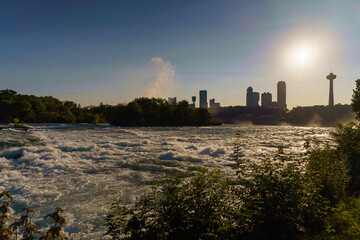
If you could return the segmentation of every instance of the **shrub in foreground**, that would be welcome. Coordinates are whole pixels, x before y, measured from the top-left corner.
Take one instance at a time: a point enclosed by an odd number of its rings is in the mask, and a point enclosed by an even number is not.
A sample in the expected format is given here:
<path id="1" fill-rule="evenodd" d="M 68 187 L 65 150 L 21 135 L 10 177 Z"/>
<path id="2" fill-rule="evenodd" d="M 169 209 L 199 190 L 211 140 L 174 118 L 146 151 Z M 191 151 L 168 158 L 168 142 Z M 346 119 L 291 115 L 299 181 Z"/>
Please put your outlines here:
<path id="1" fill-rule="evenodd" d="M 35 212 L 35 211 L 27 207 L 23 208 L 21 212 L 23 214 L 17 218 L 11 215 L 11 205 L 15 203 L 11 194 L 5 190 L 0 193 L 0 240 L 14 240 L 18 239 L 29 240 L 37 239 L 42 240 L 68 240 L 67 235 L 63 232 L 62 227 L 66 224 L 66 220 L 61 214 L 63 213 L 63 209 L 57 207 L 53 213 L 50 213 L 44 217 L 44 220 L 50 219 L 49 229 L 45 233 L 41 233 L 41 226 L 33 221 L 32 216 Z"/>
<path id="2" fill-rule="evenodd" d="M 228 181 L 216 170 L 201 170 L 193 177 L 184 179 L 177 175 L 173 175 L 165 179 L 159 186 L 158 191 L 154 191 L 150 194 L 145 196 L 137 203 L 133 206 L 126 206 L 118 202 L 114 203 L 107 217 L 107 224 L 108 234 L 115 239 L 220 239 L 224 239 L 233 234 L 235 227 L 234 222 L 235 210 L 233 202 L 234 200 L 230 194 L 230 186 Z"/>

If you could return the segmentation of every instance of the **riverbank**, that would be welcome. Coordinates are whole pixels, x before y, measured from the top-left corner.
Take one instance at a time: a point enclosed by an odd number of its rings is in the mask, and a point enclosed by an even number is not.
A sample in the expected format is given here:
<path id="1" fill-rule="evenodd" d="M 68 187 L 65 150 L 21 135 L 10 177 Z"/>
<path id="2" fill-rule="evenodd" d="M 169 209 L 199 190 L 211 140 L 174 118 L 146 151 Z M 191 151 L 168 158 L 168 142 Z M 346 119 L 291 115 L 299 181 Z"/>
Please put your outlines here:
<path id="1" fill-rule="evenodd" d="M 224 122 L 225 124 L 268 125 L 275 125 L 279 126 L 284 125 L 300 126 L 315 127 L 331 127 L 336 125 L 337 123 L 341 123 L 345 124 L 355 120 L 355 114 L 352 110 L 351 105 L 342 105 L 338 104 L 333 107 L 325 106 L 296 107 L 289 111 L 280 109 L 276 109 L 257 107 L 245 107 L 241 106 L 225 107 L 209 109 L 211 114 L 212 118 Z"/>

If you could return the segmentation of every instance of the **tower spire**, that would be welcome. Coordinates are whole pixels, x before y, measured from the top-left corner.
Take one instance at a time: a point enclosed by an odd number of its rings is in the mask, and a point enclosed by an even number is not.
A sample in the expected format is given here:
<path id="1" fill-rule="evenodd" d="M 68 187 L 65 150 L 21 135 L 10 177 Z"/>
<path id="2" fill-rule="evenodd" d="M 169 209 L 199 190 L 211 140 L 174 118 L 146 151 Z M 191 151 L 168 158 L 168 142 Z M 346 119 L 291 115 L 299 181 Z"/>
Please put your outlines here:
<path id="1" fill-rule="evenodd" d="M 326 78 L 330 81 L 329 94 L 329 104 L 327 105 L 331 106 L 334 106 L 334 101 L 333 86 L 333 80 L 336 79 L 337 76 L 336 75 L 332 73 L 332 69 L 331 72 L 329 75 L 328 74 Z"/>

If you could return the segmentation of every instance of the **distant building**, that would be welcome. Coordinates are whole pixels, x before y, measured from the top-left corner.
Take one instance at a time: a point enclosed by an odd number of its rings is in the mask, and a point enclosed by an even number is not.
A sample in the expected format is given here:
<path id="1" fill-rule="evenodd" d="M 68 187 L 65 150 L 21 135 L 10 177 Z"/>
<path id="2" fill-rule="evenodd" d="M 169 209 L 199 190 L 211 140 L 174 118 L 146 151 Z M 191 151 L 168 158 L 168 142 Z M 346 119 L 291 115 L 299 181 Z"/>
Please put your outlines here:
<path id="1" fill-rule="evenodd" d="M 287 108 L 286 101 L 286 83 L 283 81 L 279 81 L 277 84 L 277 101 L 279 108 L 285 109 Z"/>
<path id="2" fill-rule="evenodd" d="M 271 103 L 271 108 L 278 109 L 280 108 L 278 102 L 274 101 Z"/>
<path id="3" fill-rule="evenodd" d="M 211 99 L 210 100 L 210 108 L 219 108 L 220 107 L 220 103 L 216 103 L 215 100 L 215 98 Z"/>
<path id="4" fill-rule="evenodd" d="M 200 102 L 199 106 L 204 108 L 208 108 L 207 97 L 207 91 L 205 90 L 200 90 L 199 94 L 200 96 Z"/>
<path id="5" fill-rule="evenodd" d="M 176 104 L 177 102 L 176 97 L 171 98 L 173 97 L 169 97 L 168 100 L 169 104 Z"/>
<path id="6" fill-rule="evenodd" d="M 259 106 L 259 93 L 257 92 L 253 92 L 253 88 L 252 87 L 248 87 L 247 91 L 246 100 L 246 106 L 249 107 L 255 107 Z"/>
<path id="7" fill-rule="evenodd" d="M 247 89 L 246 100 L 246 106 L 249 107 L 251 106 L 253 101 L 252 102 L 253 93 L 253 89 L 252 87 L 248 87 Z"/>
<path id="8" fill-rule="evenodd" d="M 195 106 L 196 99 L 196 96 L 192 96 L 192 102 Z"/>
<path id="9" fill-rule="evenodd" d="M 265 108 L 270 108 L 272 104 L 272 94 L 269 92 L 265 92 L 261 94 L 261 106 Z"/>
<path id="10" fill-rule="evenodd" d="M 191 107 L 189 108 L 195 108 L 196 96 L 192 96 L 192 104 L 188 105 Z"/>
<path id="11" fill-rule="evenodd" d="M 253 92 L 253 106 L 254 106 L 258 107 L 259 105 L 260 96 L 259 92 Z"/>

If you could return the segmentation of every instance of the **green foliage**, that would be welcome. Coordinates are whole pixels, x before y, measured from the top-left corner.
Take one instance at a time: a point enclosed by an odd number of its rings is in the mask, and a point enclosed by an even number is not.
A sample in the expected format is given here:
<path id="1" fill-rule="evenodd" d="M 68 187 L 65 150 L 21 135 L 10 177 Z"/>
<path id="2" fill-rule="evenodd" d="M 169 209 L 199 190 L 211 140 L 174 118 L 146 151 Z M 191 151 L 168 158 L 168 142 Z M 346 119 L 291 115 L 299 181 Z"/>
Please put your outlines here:
<path id="1" fill-rule="evenodd" d="M 205 126 L 213 123 L 218 125 L 222 122 L 211 120 L 211 116 L 208 110 L 204 108 L 191 109 L 187 101 L 181 101 L 176 104 L 170 104 L 163 99 L 157 98 L 138 98 L 125 105 L 118 105 L 112 108 L 108 106 L 108 110 L 104 114 L 111 124 L 119 126 Z"/>
<path id="2" fill-rule="evenodd" d="M 309 179 L 312 183 L 314 188 L 318 189 L 320 194 L 330 202 L 332 206 L 346 196 L 347 192 L 346 192 L 348 184 L 350 178 L 348 174 L 348 168 L 346 159 L 343 153 L 336 149 L 330 148 L 328 145 L 322 148 L 317 147 L 309 152 L 309 157 L 307 161 L 306 168 L 306 174 Z"/>
<path id="3" fill-rule="evenodd" d="M 44 217 L 44 220 L 49 219 L 51 219 L 51 226 L 44 236 L 40 237 L 40 240 L 49 240 L 53 239 L 64 240 L 68 240 L 68 239 L 63 231 L 61 227 L 66 224 L 66 222 L 65 218 L 61 215 L 59 214 L 63 213 L 64 210 L 61 208 L 57 207 L 53 213 L 50 213 Z"/>
<path id="4" fill-rule="evenodd" d="M 297 159 L 291 159 L 285 154 L 282 146 L 280 146 L 277 153 L 273 159 L 265 157 L 258 162 L 242 160 L 237 162 L 239 187 L 238 186 L 237 195 L 243 204 L 240 208 L 239 213 L 239 224 L 241 231 L 240 239 L 301 239 L 325 228 L 323 219 L 328 213 L 330 208 L 328 199 L 321 194 L 321 188 L 314 183 L 312 178 L 309 178 L 308 170 L 303 168 L 306 164 L 307 160 L 303 158 Z"/>
<path id="5" fill-rule="evenodd" d="M 233 199 L 230 194 L 230 186 L 228 181 L 216 170 L 200 170 L 194 177 L 184 179 L 177 175 L 173 175 L 167 178 L 162 182 L 158 186 L 152 193 L 142 198 L 138 203 L 133 206 L 127 206 L 123 205 L 119 202 L 114 203 L 107 217 L 107 222 L 106 226 L 110 235 L 115 239 L 224 239 L 229 236 L 234 229 L 233 211 L 234 211 Z"/>
<path id="6" fill-rule="evenodd" d="M 303 167 L 304 159 L 290 159 L 285 155 L 283 146 L 279 146 L 278 151 L 273 159 L 266 157 L 259 159 L 259 162 L 243 158 L 240 148 L 239 131 L 236 136 L 234 151 L 235 159 L 235 163 L 234 167 L 238 175 L 235 195 L 242 204 L 239 208 L 238 213 L 237 223 L 239 227 L 239 239 L 298 239 L 314 231 L 312 224 L 307 224 L 310 222 L 315 223 L 320 227 L 321 219 L 326 213 L 326 199 L 319 195 L 317 190 L 304 172 Z"/>
<path id="7" fill-rule="evenodd" d="M 30 95 L 22 95 L 12 90 L 0 90 L 0 123 L 9 123 L 13 121 L 16 125 L 20 122 L 37 123 L 80 123 L 84 122 L 89 123 L 93 123 L 104 122 L 104 119 L 101 119 L 100 116 L 92 113 L 89 108 L 83 108 L 70 101 L 65 101 L 63 102 L 55 98 L 49 96 L 45 97 L 38 97 Z M 83 118 L 84 114 L 86 114 L 86 118 Z"/>
<path id="8" fill-rule="evenodd" d="M 356 82 L 356 87 L 353 91 L 352 100 L 352 104 L 351 104 L 353 112 L 356 114 L 356 119 L 359 120 L 360 120 L 360 79 L 357 79 Z"/>
<path id="9" fill-rule="evenodd" d="M 337 149 L 346 157 L 346 161 L 348 165 L 348 168 L 350 176 L 350 182 L 349 187 L 352 192 L 360 193 L 360 124 L 350 123 L 346 125 L 337 125 L 334 134 L 333 132 L 334 139 L 337 145 Z"/>
<path id="10" fill-rule="evenodd" d="M 138 98 L 131 102 L 125 105 L 121 104 L 114 106 L 101 104 L 97 107 L 93 106 L 84 108 L 70 101 L 61 101 L 50 96 L 44 97 L 37 97 L 30 95 L 23 95 L 11 90 L 0 90 L 0 123 L 9 123 L 16 119 L 20 122 L 37 123 L 90 123 L 95 124 L 108 122 L 114 125 L 121 126 L 203 126 L 212 124 L 217 125 L 221 125 L 220 121 L 211 120 L 211 116 L 207 109 L 191 109 L 187 101 L 181 101 L 176 104 L 170 104 L 163 99 L 157 98 Z"/>
<path id="11" fill-rule="evenodd" d="M 10 212 L 10 205 L 14 203 L 11 195 L 10 192 L 4 191 L 0 193 L 1 206 L 0 204 L 0 239 L 4 239 L 5 240 L 10 239 L 14 232 L 9 228 L 8 227 L 14 219 L 11 215 Z"/>
<path id="12" fill-rule="evenodd" d="M 334 213 L 326 219 L 327 229 L 316 238 L 317 239 L 360 239 L 360 198 L 356 197 L 351 197 L 351 198 L 340 201 L 332 211 Z"/>
<path id="13" fill-rule="evenodd" d="M 40 231 L 39 232 L 40 225 L 37 225 L 39 224 L 33 222 L 30 216 L 36 212 L 34 210 L 27 207 L 26 207 L 20 211 L 24 214 L 16 221 L 12 224 L 11 223 L 10 227 L 13 231 L 14 232 L 18 231 L 20 232 L 15 235 L 23 235 L 22 239 L 27 240 L 31 240 L 35 239 L 35 237 Z"/>
<path id="14" fill-rule="evenodd" d="M 66 235 L 62 229 L 66 222 L 65 218 L 60 214 L 63 213 L 63 209 L 59 208 L 55 208 L 55 212 L 49 214 L 44 217 L 44 219 L 51 219 L 51 225 L 48 231 L 43 235 L 40 232 L 40 225 L 32 221 L 32 216 L 35 212 L 34 210 L 27 207 L 23 208 L 21 212 L 23 214 L 18 218 L 11 215 L 11 205 L 15 204 L 12 196 L 10 192 L 6 191 L 2 191 L 0 194 L 0 237 L 1 240 L 14 240 L 18 239 L 27 240 L 32 240 L 36 239 L 45 240 L 68 240 Z"/>
<path id="15" fill-rule="evenodd" d="M 243 176 L 241 179 L 243 184 L 238 195 L 244 204 L 241 209 L 241 215 L 240 222 L 242 225 L 242 230 L 247 238 L 256 239 L 275 239 L 277 235 L 280 239 L 293 238 L 302 233 L 302 219 L 300 214 L 302 202 L 304 197 L 301 186 L 303 178 L 299 173 L 300 169 L 292 163 L 283 165 L 280 163 L 273 164 L 269 159 L 263 159 L 257 167 L 257 165 L 252 166 L 251 176 Z"/>

